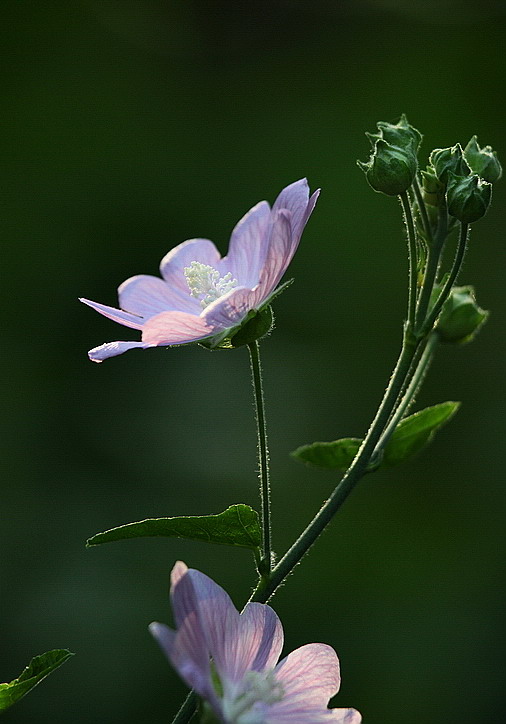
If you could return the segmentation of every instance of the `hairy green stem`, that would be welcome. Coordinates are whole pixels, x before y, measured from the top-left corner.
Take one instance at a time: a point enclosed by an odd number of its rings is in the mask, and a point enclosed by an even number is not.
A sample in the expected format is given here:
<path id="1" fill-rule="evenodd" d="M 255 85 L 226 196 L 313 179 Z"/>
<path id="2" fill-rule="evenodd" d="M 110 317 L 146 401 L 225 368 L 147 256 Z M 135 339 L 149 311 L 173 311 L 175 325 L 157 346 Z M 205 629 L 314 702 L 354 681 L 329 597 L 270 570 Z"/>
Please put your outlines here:
<path id="1" fill-rule="evenodd" d="M 424 323 L 429 305 L 432 292 L 437 275 L 441 256 L 448 233 L 448 215 L 445 203 L 440 210 L 438 226 L 433 242 L 429 249 L 423 284 L 418 303 L 416 315 L 416 322 L 417 328 L 421 327 Z"/>
<path id="2" fill-rule="evenodd" d="M 415 176 L 413 187 L 424 229 L 429 245 L 432 243 L 432 231 L 425 203 L 420 187 L 419 182 L 417 177 Z"/>
<path id="3" fill-rule="evenodd" d="M 438 297 L 423 326 L 422 333 L 427 333 L 431 330 L 439 315 L 443 306 L 449 295 L 461 269 L 467 247 L 468 233 L 468 225 L 461 222 L 459 241 L 456 252 L 451 272 Z"/>
<path id="4" fill-rule="evenodd" d="M 260 602 L 266 602 L 298 563 L 323 531 L 360 479 L 364 476 L 375 449 L 395 405 L 409 371 L 418 346 L 409 333 L 405 333 L 402 349 L 387 389 L 374 419 L 362 444 L 353 462 L 329 498 L 293 545 L 273 569 L 269 579 L 261 579 L 250 600 Z"/>
<path id="5" fill-rule="evenodd" d="M 417 258 L 416 235 L 410 201 L 407 192 L 403 192 L 399 197 L 403 208 L 404 215 L 408 236 L 409 279 L 408 304 L 408 315 L 407 319 L 409 328 L 412 329 L 415 321 L 417 286 Z"/>
<path id="6" fill-rule="evenodd" d="M 269 577 L 271 567 L 271 538 L 270 505 L 269 459 L 268 454 L 266 422 L 261 367 L 258 340 L 247 345 L 249 350 L 255 401 L 258 441 L 259 472 L 263 538 L 262 547 L 263 555 L 261 575 Z"/>
<path id="7" fill-rule="evenodd" d="M 435 349 L 438 342 L 438 335 L 433 333 L 427 338 L 426 342 L 421 344 L 422 353 L 405 391 L 397 405 L 396 409 L 387 426 L 384 430 L 377 444 L 372 457 L 375 457 L 383 450 L 397 426 L 404 416 L 413 402 L 416 395 L 432 361 Z"/>

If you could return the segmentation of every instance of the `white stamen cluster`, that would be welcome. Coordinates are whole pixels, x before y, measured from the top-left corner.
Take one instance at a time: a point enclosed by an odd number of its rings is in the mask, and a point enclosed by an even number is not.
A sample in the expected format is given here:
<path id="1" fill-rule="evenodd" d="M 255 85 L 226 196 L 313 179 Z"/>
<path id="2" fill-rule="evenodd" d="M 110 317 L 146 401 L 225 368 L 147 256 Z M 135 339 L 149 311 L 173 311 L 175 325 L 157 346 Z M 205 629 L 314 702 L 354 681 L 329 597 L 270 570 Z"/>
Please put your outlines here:
<path id="1" fill-rule="evenodd" d="M 193 260 L 188 267 L 184 267 L 184 274 L 192 297 L 199 299 L 203 309 L 238 285 L 237 279 L 233 279 L 230 272 L 220 278 L 218 271 L 212 267 Z"/>
<path id="2" fill-rule="evenodd" d="M 284 693 L 281 683 L 276 680 L 273 670 L 266 672 L 249 671 L 243 679 L 240 692 L 235 696 L 233 700 L 225 704 L 225 720 L 239 724 L 262 724 L 264 717 L 263 712 L 255 711 L 254 705 L 258 703 L 273 704 L 282 700 Z"/>

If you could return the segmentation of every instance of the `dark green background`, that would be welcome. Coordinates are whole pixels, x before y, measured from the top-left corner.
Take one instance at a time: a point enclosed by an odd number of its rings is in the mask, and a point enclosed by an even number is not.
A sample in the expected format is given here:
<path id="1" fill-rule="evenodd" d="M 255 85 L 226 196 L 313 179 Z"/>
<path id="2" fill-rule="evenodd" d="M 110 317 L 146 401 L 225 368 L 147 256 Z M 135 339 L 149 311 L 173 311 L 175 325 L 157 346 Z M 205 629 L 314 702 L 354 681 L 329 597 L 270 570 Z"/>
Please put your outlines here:
<path id="1" fill-rule="evenodd" d="M 136 351 L 96 366 L 87 360 L 86 350 L 105 341 L 136 338 L 134 334 L 77 303 L 78 295 L 116 305 L 116 285 L 136 273 L 157 273 L 158 261 L 171 247 L 192 236 L 208 236 L 225 252 L 232 226 L 257 200 L 273 200 L 282 187 L 302 176 L 324 191 L 289 272 L 297 281 L 276 303 L 277 329 L 263 346 L 272 467 L 275 548 L 282 553 L 335 485 L 335 476 L 299 467 L 287 454 L 301 443 L 364 434 L 398 352 L 405 305 L 406 253 L 398 203 L 371 191 L 354 161 L 369 154 L 365 135 L 379 119 L 394 120 L 404 111 L 425 136 L 422 152 L 468 139 L 474 132 L 506 157 L 505 65 L 506 9 L 500 0 L 311 0 L 217 0 L 80 0 L 76 2 L 3 0 L 2 242 L 4 451 L 2 455 L 0 681 L 15 677 L 32 655 L 67 646 L 78 655 L 4 716 L 6 723 L 52 724 L 169 722 L 185 690 L 146 631 L 150 620 L 170 621 L 167 595 L 169 568 L 178 557 L 214 577 L 241 605 L 255 576 L 249 552 L 162 539 L 130 541 L 85 551 L 84 540 L 95 532 L 142 517 L 217 512 L 237 501 L 257 505 L 254 421 L 246 351 L 212 354 L 198 347 Z M 504 238 L 501 224 L 506 211 L 503 185 L 498 185 L 489 215 L 475 226 L 462 282 L 476 284 L 481 305 L 492 310 L 489 324 L 470 347 L 441 349 L 419 401 L 420 405 L 460 398 L 463 408 L 427 451 L 401 468 L 365 479 L 310 555 L 272 602 L 286 627 L 286 651 L 313 640 L 333 644 L 342 660 L 343 687 L 334 704 L 360 708 L 367 724 L 488 724 L 503 720 L 506 491 L 504 483 Z"/>

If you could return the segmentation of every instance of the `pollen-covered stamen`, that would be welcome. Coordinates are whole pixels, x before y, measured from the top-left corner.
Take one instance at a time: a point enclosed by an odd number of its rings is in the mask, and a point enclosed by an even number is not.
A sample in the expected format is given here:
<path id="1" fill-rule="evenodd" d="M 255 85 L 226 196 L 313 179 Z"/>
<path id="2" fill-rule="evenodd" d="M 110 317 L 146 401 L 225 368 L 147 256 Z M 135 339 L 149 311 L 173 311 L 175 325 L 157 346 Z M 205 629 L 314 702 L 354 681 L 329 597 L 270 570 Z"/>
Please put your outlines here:
<path id="1" fill-rule="evenodd" d="M 211 303 L 238 285 L 237 280 L 232 278 L 232 274 L 229 272 L 220 278 L 218 271 L 212 267 L 193 260 L 188 267 L 184 267 L 184 274 L 192 297 L 199 299 L 203 310 Z"/>
<path id="2" fill-rule="evenodd" d="M 259 702 L 270 705 L 283 700 L 284 690 L 280 682 L 276 680 L 273 669 L 266 672 L 248 671 L 244 677 L 240 691 L 231 702 L 225 702 L 225 716 L 227 721 L 232 721 L 238 724 L 260 724 L 264 721 L 263 714 L 259 720 L 259 712 L 252 708 Z"/>

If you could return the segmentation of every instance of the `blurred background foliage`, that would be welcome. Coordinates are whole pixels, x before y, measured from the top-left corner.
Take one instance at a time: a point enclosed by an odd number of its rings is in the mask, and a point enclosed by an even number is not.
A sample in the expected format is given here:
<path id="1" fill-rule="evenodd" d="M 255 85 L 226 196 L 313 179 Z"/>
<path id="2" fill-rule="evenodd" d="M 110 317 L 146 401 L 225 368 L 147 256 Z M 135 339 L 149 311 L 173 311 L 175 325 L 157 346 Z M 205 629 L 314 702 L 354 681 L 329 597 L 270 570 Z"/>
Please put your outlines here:
<path id="1" fill-rule="evenodd" d="M 167 596 L 169 570 L 178 557 L 214 577 L 241 605 L 255 576 L 248 552 L 172 540 L 132 541 L 85 551 L 84 540 L 95 532 L 143 517 L 218 512 L 236 501 L 257 505 L 254 421 L 246 351 L 210 353 L 198 347 L 137 351 L 95 366 L 85 351 L 105 341 L 136 336 L 76 302 L 81 295 L 115 306 L 117 284 L 136 273 L 157 273 L 158 262 L 169 248 L 192 236 L 210 237 L 224 253 L 233 224 L 259 199 L 273 200 L 283 186 L 305 175 L 324 191 L 289 272 L 297 281 L 276 303 L 277 329 L 263 346 L 272 467 L 275 548 L 282 553 L 336 483 L 333 475 L 299 467 L 287 454 L 301 443 L 364 434 L 398 352 L 405 305 L 406 253 L 398 203 L 371 191 L 354 160 L 368 158 L 365 130 L 373 131 L 376 120 L 396 120 L 403 111 L 424 134 L 423 153 L 477 136 L 506 159 L 505 60 L 506 5 L 500 0 L 255 0 L 232 0 L 3 0 L 3 283 L 3 431 L 2 435 L 0 681 L 13 679 L 33 655 L 55 647 L 68 647 L 79 655 L 6 714 L 6 722 L 63 723 L 170 721 L 185 691 L 147 633 L 150 620 L 170 621 Z M 420 405 L 462 399 L 462 409 L 429 449 L 405 466 L 364 479 L 320 542 L 272 602 L 285 626 L 287 651 L 311 640 L 335 646 L 342 661 L 343 687 L 334 704 L 358 707 L 369 724 L 423 724 L 429 719 L 450 724 L 485 724 L 502 719 L 505 673 L 505 601 L 504 370 L 504 186 L 498 185 L 489 215 L 474 228 L 462 282 L 476 284 L 479 304 L 493 312 L 485 329 L 469 348 L 441 348 L 419 401 Z"/>

